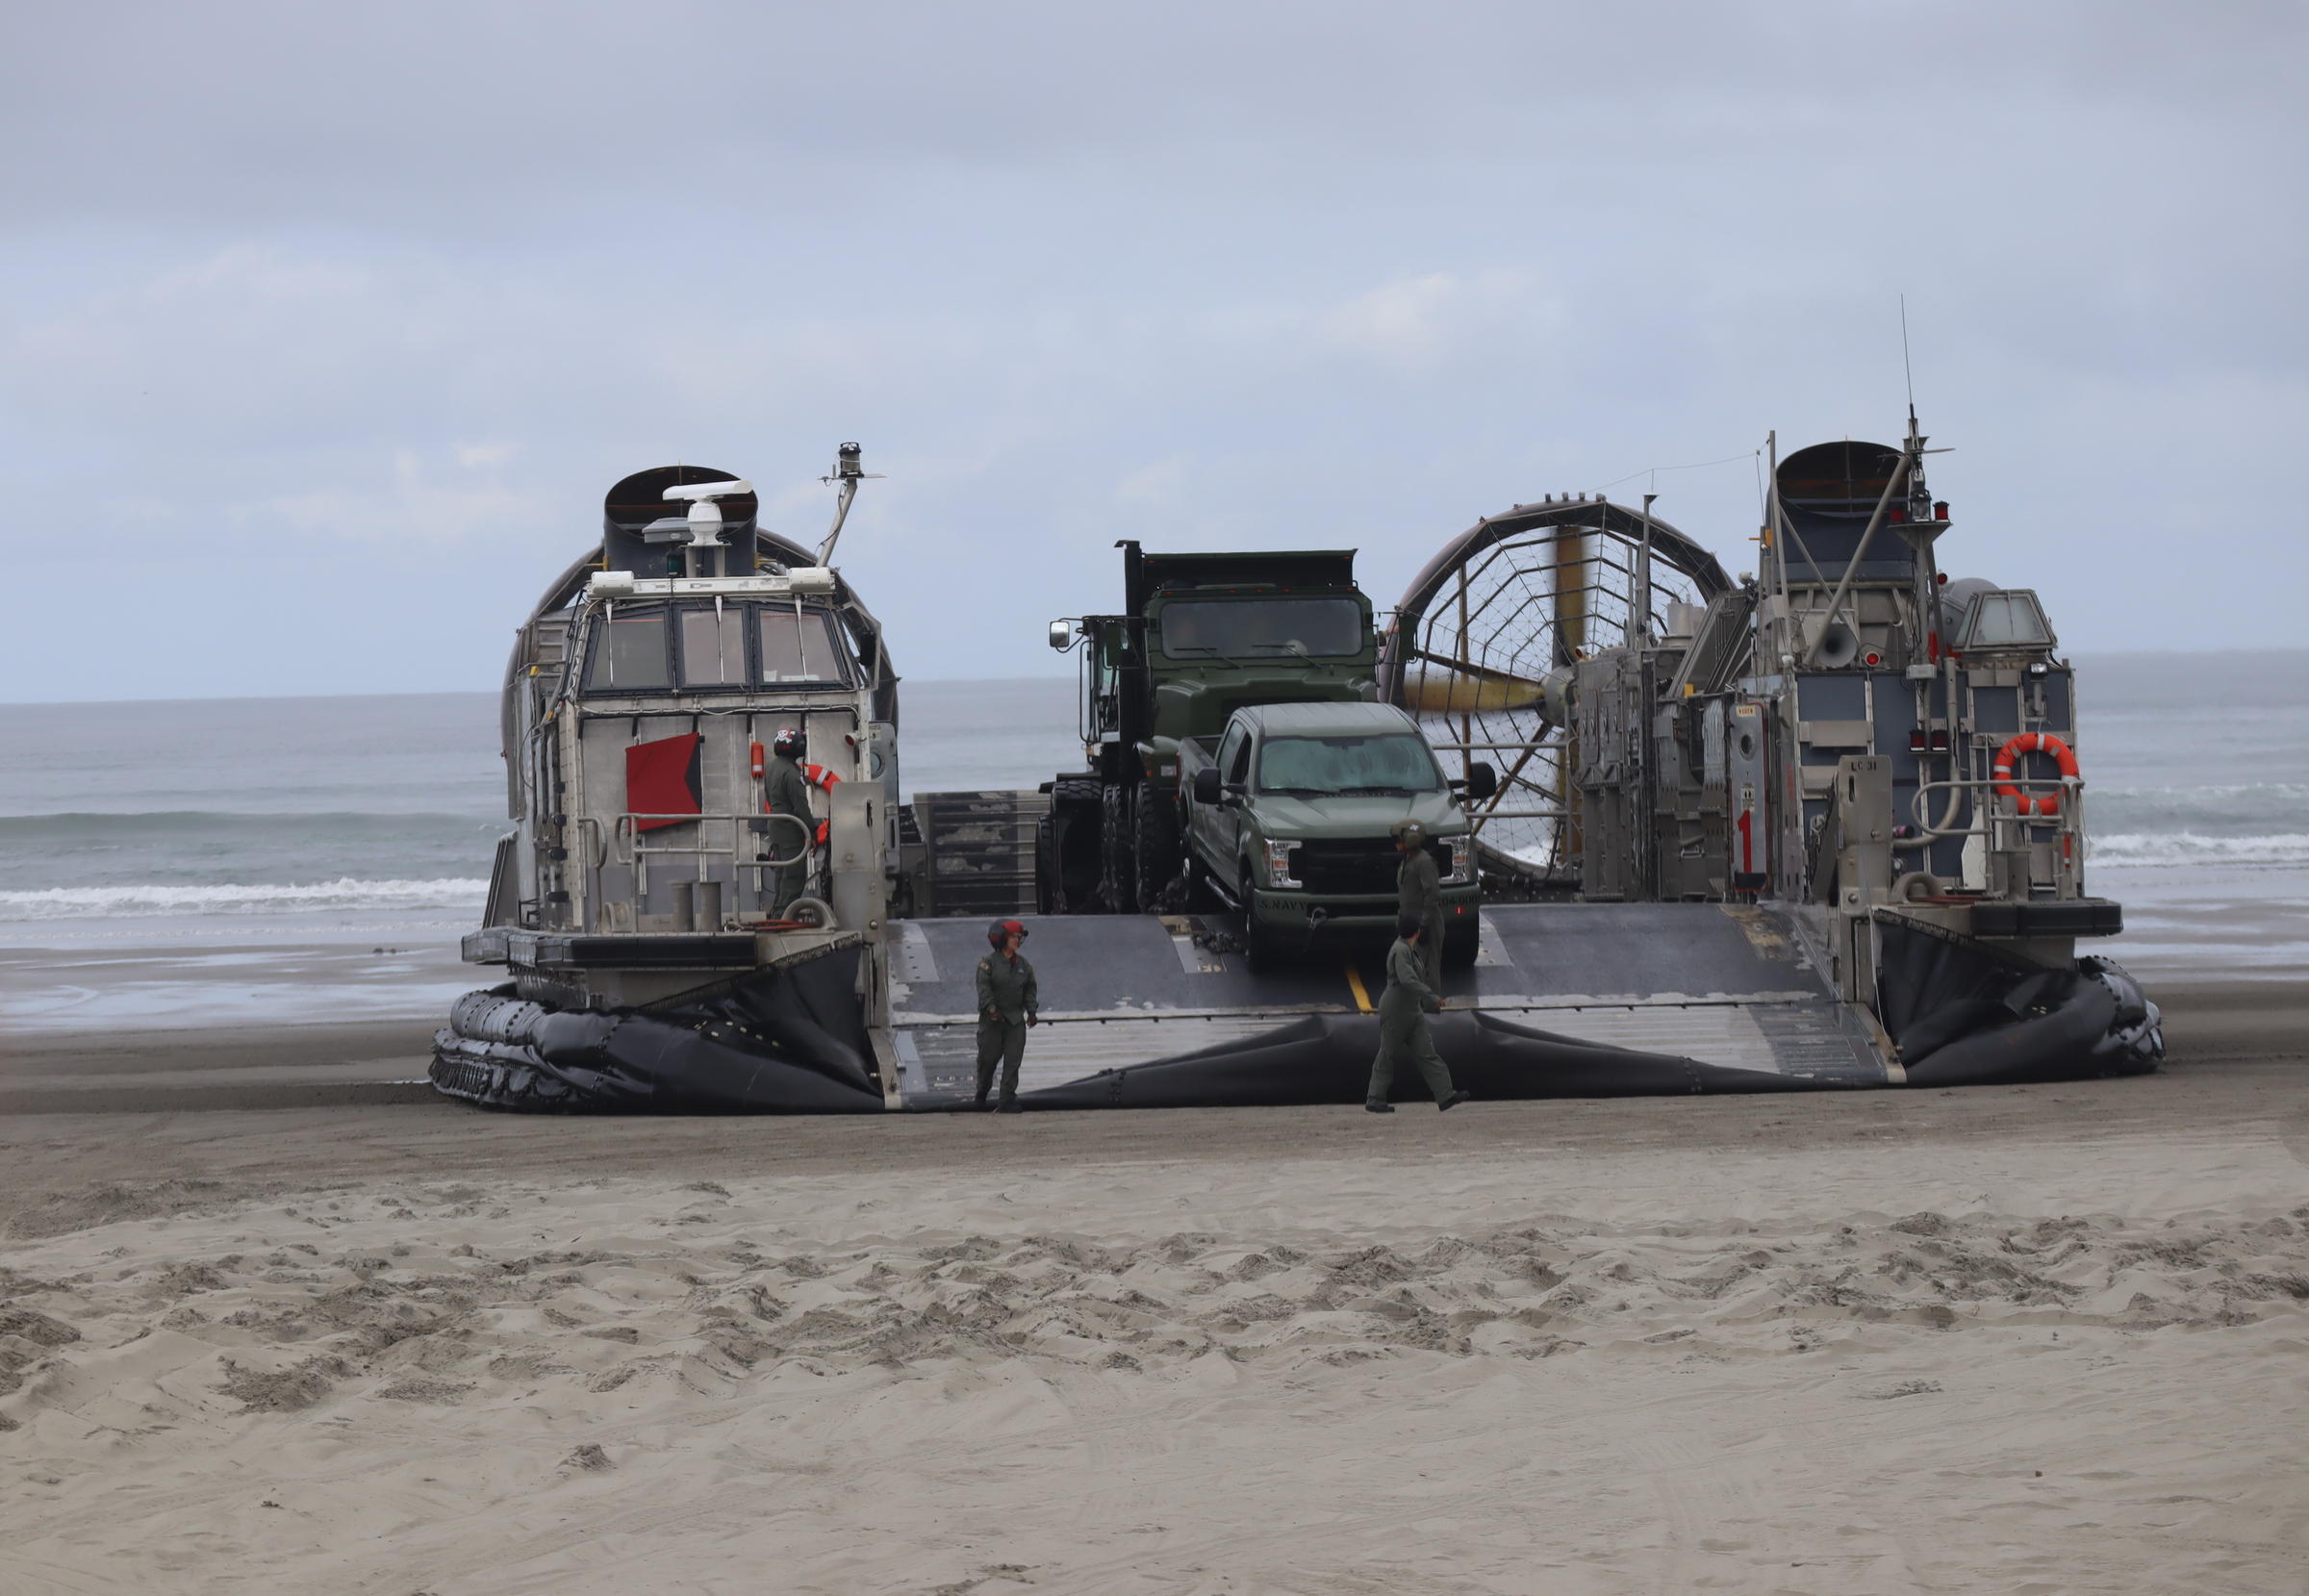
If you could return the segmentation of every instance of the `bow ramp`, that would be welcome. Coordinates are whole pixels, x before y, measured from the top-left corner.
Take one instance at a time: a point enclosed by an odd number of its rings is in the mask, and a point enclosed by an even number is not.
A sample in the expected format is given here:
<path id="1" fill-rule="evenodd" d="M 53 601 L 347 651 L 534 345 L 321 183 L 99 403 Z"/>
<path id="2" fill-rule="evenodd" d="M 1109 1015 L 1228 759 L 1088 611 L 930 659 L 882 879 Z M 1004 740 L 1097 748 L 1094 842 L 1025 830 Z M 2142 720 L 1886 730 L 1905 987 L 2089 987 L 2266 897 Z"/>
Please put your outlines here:
<path id="1" fill-rule="evenodd" d="M 1838 1001 L 1789 917 L 1772 909 L 1713 904 L 1568 904 L 1487 905 L 1475 965 L 1444 973 L 1447 1011 L 1434 1019 L 1435 1040 L 1459 1083 L 1492 1099 L 1888 1085 L 1900 1079 L 1866 1015 Z M 1039 1106 L 1175 1106 L 1360 1101 L 1376 1046 L 1382 952 L 1318 953 L 1281 971 L 1254 974 L 1216 933 L 1224 924 L 1195 917 L 1070 916 L 1032 918 L 1026 951 L 1037 970 L 1043 1025 L 1031 1034 L 1021 1077 L 1022 1101 Z M 892 1022 L 899 1102 L 911 1109 L 954 1106 L 975 1094 L 976 966 L 988 950 L 977 922 L 915 920 L 893 926 Z M 1425 1094 L 1413 1071 L 1408 1094 Z"/>

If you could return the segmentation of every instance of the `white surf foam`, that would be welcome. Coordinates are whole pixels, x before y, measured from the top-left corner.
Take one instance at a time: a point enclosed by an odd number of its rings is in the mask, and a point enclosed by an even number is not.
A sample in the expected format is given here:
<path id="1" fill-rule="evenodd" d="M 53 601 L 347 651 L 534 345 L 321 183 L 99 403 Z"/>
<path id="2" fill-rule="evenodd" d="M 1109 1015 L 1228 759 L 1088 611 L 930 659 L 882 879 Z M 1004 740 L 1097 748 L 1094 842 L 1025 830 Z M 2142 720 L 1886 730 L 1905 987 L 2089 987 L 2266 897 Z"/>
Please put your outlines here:
<path id="1" fill-rule="evenodd" d="M 2116 833 L 2092 838 L 2089 858 L 2103 866 L 2180 866 L 2220 864 L 2278 866 L 2309 864 L 2309 832 L 2230 836 L 2212 836 L 2185 831 Z"/>
<path id="2" fill-rule="evenodd" d="M 0 891 L 0 922 L 140 916 L 256 915 L 385 908 L 476 908 L 489 888 L 486 878 L 367 879 L 342 877 L 334 881 L 309 884 L 134 885 Z"/>

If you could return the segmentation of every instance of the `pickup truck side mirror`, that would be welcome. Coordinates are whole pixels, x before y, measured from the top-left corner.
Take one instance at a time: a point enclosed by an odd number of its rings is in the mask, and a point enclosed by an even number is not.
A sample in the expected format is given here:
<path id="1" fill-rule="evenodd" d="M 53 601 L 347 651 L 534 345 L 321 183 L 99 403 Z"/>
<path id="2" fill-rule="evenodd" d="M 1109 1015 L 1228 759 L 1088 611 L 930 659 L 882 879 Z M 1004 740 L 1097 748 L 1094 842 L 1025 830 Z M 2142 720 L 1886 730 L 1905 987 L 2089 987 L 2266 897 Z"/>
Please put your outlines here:
<path id="1" fill-rule="evenodd" d="M 1214 805 L 1220 802 L 1222 791 L 1221 773 L 1215 766 L 1205 766 L 1196 771 L 1192 784 L 1192 794 L 1196 802 L 1206 805 Z"/>
<path id="2" fill-rule="evenodd" d="M 1491 798 L 1498 791 L 1498 779 L 1495 768 L 1487 762 L 1476 762 L 1471 766 L 1465 784 L 1465 796 L 1469 800 L 1482 801 Z"/>

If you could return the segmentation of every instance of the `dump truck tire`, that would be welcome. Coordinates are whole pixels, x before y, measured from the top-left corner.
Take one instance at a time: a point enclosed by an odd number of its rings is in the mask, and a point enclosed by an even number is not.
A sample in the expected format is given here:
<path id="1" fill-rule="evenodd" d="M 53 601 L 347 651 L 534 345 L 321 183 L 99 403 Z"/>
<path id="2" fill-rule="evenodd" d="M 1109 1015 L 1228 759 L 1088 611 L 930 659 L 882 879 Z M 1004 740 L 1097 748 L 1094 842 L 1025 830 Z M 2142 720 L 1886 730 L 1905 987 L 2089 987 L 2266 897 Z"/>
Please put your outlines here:
<path id="1" fill-rule="evenodd" d="M 1095 834 L 1103 824 L 1103 785 L 1092 775 L 1070 775 L 1057 777 L 1051 786 L 1051 810 L 1037 825 L 1037 897 L 1043 913 L 1058 914 L 1089 912 L 1100 907 L 1100 840 Z"/>
<path id="2" fill-rule="evenodd" d="M 1118 782 L 1105 785 L 1102 798 L 1101 854 L 1101 896 L 1108 912 L 1127 914 L 1137 911 L 1133 849 L 1131 789 Z"/>
<path id="3" fill-rule="evenodd" d="M 1166 797 L 1150 787 L 1140 789 L 1135 817 L 1133 850 L 1138 906 L 1154 911 L 1180 874 L 1179 824 L 1172 805 Z"/>

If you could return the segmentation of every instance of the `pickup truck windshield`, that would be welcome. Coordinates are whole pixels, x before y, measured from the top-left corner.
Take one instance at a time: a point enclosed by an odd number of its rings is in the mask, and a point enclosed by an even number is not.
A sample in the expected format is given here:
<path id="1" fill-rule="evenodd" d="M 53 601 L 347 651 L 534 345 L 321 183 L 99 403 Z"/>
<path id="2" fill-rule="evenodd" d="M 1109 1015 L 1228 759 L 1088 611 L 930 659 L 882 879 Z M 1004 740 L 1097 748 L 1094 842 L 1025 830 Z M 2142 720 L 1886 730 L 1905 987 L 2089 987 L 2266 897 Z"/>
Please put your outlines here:
<path id="1" fill-rule="evenodd" d="M 1364 631 L 1360 606 L 1352 598 L 1295 597 L 1173 601 L 1161 610 L 1159 619 L 1162 652 L 1172 658 L 1282 656 L 1314 657 L 1353 656 L 1362 651 Z"/>
<path id="2" fill-rule="evenodd" d="M 1422 738 L 1407 733 L 1375 735 L 1270 737 L 1259 753 L 1257 784 L 1261 791 L 1316 795 L 1429 793 L 1443 785 L 1433 755 Z"/>

